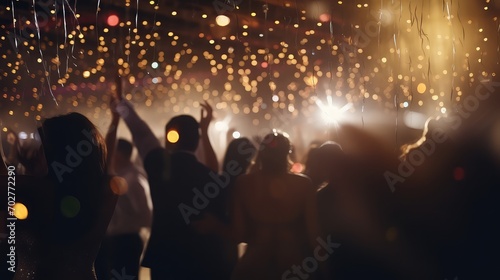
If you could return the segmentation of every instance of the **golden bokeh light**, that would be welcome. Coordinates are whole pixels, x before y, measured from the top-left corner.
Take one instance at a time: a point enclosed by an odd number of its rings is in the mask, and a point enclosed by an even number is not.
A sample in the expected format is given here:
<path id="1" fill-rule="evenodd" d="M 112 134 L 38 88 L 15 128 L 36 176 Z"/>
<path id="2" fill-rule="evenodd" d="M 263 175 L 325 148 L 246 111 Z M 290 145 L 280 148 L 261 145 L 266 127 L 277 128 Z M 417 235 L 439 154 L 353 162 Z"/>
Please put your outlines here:
<path id="1" fill-rule="evenodd" d="M 118 176 L 113 176 L 110 182 L 110 187 L 113 193 L 120 196 L 126 194 L 128 191 L 128 184 L 126 180 L 122 177 Z"/>
<path id="2" fill-rule="evenodd" d="M 168 142 L 173 144 L 177 143 L 180 137 L 178 132 L 174 130 L 172 130 L 168 132 L 166 137 Z"/>
<path id="3" fill-rule="evenodd" d="M 27 219 L 28 215 L 28 211 L 27 207 L 23 204 L 19 202 L 16 202 L 13 207 L 14 211 L 14 214 L 17 219 L 23 220 Z"/>

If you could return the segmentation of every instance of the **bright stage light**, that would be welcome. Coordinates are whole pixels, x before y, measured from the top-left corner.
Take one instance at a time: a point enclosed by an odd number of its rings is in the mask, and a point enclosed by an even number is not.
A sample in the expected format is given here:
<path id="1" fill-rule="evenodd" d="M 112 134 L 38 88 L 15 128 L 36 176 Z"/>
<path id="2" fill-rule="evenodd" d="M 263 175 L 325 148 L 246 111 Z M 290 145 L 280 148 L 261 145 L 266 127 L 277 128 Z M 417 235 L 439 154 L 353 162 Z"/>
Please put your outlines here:
<path id="1" fill-rule="evenodd" d="M 343 106 L 340 108 L 334 105 L 333 101 L 331 96 L 327 96 L 327 104 L 323 103 L 323 101 L 319 99 L 316 99 L 316 103 L 319 108 L 321 111 L 321 115 L 324 121 L 328 124 L 338 124 L 338 123 L 342 118 L 343 114 L 348 110 L 352 108 L 353 104 L 352 103 L 348 103 Z"/>

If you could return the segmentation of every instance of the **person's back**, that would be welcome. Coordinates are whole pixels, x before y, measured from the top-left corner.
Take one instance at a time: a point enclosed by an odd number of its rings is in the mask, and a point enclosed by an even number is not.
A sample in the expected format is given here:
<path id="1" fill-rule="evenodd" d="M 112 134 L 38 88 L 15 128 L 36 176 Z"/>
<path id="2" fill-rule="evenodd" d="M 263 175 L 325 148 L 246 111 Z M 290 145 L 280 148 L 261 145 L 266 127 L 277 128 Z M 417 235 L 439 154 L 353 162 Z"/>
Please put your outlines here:
<path id="1" fill-rule="evenodd" d="M 225 279 L 229 278 L 230 271 L 225 254 L 223 239 L 215 236 L 200 234 L 192 227 L 192 222 L 202 218 L 204 213 L 210 213 L 222 219 L 226 211 L 223 197 L 219 195 L 225 181 L 220 181 L 218 174 L 198 161 L 194 153 L 198 144 L 199 135 L 198 131 L 199 127 L 195 119 L 189 116 L 183 115 L 174 118 L 166 125 L 167 141 L 169 133 L 175 133 L 179 135 L 179 141 L 167 142 L 167 149 L 171 150 L 168 162 L 168 175 L 153 181 L 151 187 L 152 193 L 154 221 L 143 264 L 152 268 L 152 277 L 160 279 Z M 155 161 L 146 158 L 145 169 L 150 171 Z"/>
<path id="2" fill-rule="evenodd" d="M 16 237 L 16 251 L 18 258 L 16 273 L 14 279 L 18 280 L 25 279 L 46 279 L 63 280 L 67 279 L 84 280 L 95 279 L 94 268 L 94 261 L 98 252 L 100 243 L 113 209 L 112 205 L 102 205 L 99 210 L 105 216 L 89 226 L 88 230 L 69 242 L 61 241 L 57 231 L 50 230 L 57 226 L 57 222 L 47 217 L 56 211 L 60 211 L 59 207 L 48 208 L 44 203 L 56 200 L 50 193 L 54 187 L 51 182 L 28 176 L 17 176 L 18 191 L 16 195 L 19 199 L 29 210 L 27 220 L 17 222 Z M 67 211 L 75 211 L 78 203 L 76 199 L 65 199 L 63 207 L 67 207 Z M 107 201 L 113 195 L 108 193 Z"/>
<path id="3" fill-rule="evenodd" d="M 293 265 L 300 265 L 307 257 L 312 255 L 312 249 L 313 239 L 318 237 L 317 218 L 315 191 L 310 180 L 306 177 L 287 173 L 286 158 L 281 158 L 285 160 L 280 172 L 269 172 L 265 167 L 260 171 L 238 178 L 235 189 L 233 219 L 233 225 L 239 240 L 248 244 L 246 252 L 238 264 L 233 274 L 232 279 L 281 279 L 286 272 L 291 269 Z M 264 161 L 267 157 L 261 155 Z M 278 151 L 279 155 L 284 151 Z"/>
<path id="4" fill-rule="evenodd" d="M 16 222 L 16 250 L 18 263 L 14 279 L 83 279 L 87 280 L 95 279 L 93 264 L 116 202 L 116 197 L 108 186 L 108 180 L 106 162 L 106 150 L 104 141 L 91 122 L 81 114 L 72 113 L 67 115 L 48 119 L 44 122 L 40 131 L 43 146 L 36 161 L 40 163 L 37 168 L 38 173 L 48 175 L 42 176 L 16 176 L 16 201 L 25 205 L 28 209 L 27 218 Z M 64 135 L 58 132 L 65 131 Z"/>

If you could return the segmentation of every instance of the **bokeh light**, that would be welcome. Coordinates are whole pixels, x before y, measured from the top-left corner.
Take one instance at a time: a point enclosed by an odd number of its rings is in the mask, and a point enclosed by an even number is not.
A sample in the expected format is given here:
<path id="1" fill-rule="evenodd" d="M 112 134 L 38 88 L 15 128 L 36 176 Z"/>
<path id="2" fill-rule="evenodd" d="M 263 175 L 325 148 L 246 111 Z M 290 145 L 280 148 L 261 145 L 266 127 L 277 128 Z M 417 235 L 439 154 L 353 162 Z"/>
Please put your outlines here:
<path id="1" fill-rule="evenodd" d="M 113 27 L 118 25 L 119 23 L 119 17 L 117 15 L 111 14 L 113 15 L 109 15 L 107 19 L 107 23 L 108 25 Z"/>
<path id="2" fill-rule="evenodd" d="M 180 137 L 178 132 L 174 130 L 172 130 L 168 132 L 166 138 L 167 136 L 167 141 L 170 143 L 174 144 L 178 142 L 179 138 Z"/>
<path id="3" fill-rule="evenodd" d="M 76 197 L 72 196 L 65 196 L 61 201 L 60 205 L 60 209 L 63 215 L 64 216 L 68 218 L 73 218 L 77 216 L 79 214 L 81 206 L 80 202 Z"/>
<path id="4" fill-rule="evenodd" d="M 16 202 L 13 207 L 14 211 L 14 214 L 17 219 L 23 220 L 27 219 L 28 215 L 28 211 L 27 207 L 23 204 L 19 202 Z"/>
<path id="5" fill-rule="evenodd" d="M 123 195 L 128 192 L 128 184 L 126 180 L 122 177 L 118 176 L 113 176 L 111 180 L 110 181 L 110 187 L 113 193 L 117 195 Z"/>
<path id="6" fill-rule="evenodd" d="M 229 25 L 230 21 L 230 18 L 225 15 L 218 15 L 215 20 L 216 20 L 217 25 L 223 27 Z"/>

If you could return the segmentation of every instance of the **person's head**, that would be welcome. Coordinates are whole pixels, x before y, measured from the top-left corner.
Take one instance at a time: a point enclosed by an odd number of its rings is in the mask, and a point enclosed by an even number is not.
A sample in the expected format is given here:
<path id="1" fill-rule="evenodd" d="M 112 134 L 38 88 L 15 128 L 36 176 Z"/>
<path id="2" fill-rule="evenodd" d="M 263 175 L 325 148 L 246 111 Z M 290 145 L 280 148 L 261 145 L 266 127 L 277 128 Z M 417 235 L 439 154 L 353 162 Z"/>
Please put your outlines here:
<path id="1" fill-rule="evenodd" d="M 345 158 L 344 153 L 341 147 L 338 143 L 331 141 L 327 141 L 317 148 L 314 151 L 311 158 L 309 160 L 308 175 L 316 186 L 318 186 L 322 183 L 329 180 L 332 175 L 336 173 L 335 171 L 339 170 Z"/>
<path id="2" fill-rule="evenodd" d="M 186 115 L 181 115 L 173 118 L 166 124 L 165 129 L 165 136 L 166 146 L 167 150 L 182 150 L 194 152 L 198 146 L 200 135 L 199 128 L 199 124 L 192 116 Z"/>
<path id="3" fill-rule="evenodd" d="M 95 126 L 84 116 L 78 113 L 71 113 L 69 114 L 46 119 L 39 130 L 46 159 L 49 166 L 49 173 L 53 178 L 60 182 L 64 181 L 65 178 L 71 179 L 76 177 L 80 174 L 84 174 L 91 171 L 96 172 L 101 175 L 107 172 L 107 168 L 105 159 L 107 154 L 105 143 L 103 138 Z M 59 165 L 58 164 L 66 165 L 73 170 L 70 172 L 57 172 L 58 168 L 51 168 Z M 63 168 L 62 170 L 68 170 Z"/>
<path id="4" fill-rule="evenodd" d="M 242 137 L 244 138 L 233 139 L 235 140 L 231 141 L 227 148 L 223 163 L 223 170 L 230 173 L 234 169 L 240 170 L 239 174 L 228 174 L 234 177 L 245 173 L 250 165 L 254 157 L 256 152 L 256 148 L 248 138 Z"/>
<path id="5" fill-rule="evenodd" d="M 260 145 L 259 153 L 258 157 L 261 169 L 264 173 L 277 174 L 284 173 L 288 172 L 290 165 L 288 158 L 291 150 L 291 145 L 289 139 L 280 133 L 274 132 L 265 136 Z"/>
<path id="6" fill-rule="evenodd" d="M 62 241 L 75 239 L 89 229 L 99 218 L 99 212 L 101 208 L 103 196 L 106 190 L 105 182 L 107 177 L 106 150 L 104 139 L 93 124 L 84 116 L 78 113 L 69 114 L 46 119 L 39 130 L 42 142 L 42 150 L 45 157 L 48 169 L 48 178 L 54 185 L 54 219 L 55 223 L 51 232 L 56 232 L 58 237 Z"/>

